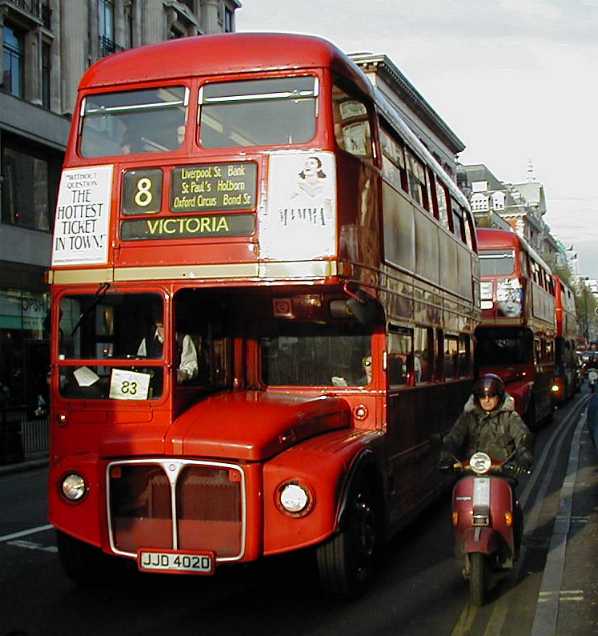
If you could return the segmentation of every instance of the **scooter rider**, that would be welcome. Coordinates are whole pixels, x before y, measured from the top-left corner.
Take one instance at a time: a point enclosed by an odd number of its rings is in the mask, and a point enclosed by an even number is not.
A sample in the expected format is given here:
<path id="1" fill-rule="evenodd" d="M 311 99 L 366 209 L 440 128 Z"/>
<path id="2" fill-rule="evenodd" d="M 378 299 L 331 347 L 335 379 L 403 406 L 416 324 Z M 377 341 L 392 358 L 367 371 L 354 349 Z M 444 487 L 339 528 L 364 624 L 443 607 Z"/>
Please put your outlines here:
<path id="1" fill-rule="evenodd" d="M 477 451 L 483 451 L 495 460 L 504 461 L 510 458 L 511 471 L 516 474 L 526 472 L 534 462 L 531 447 L 531 433 L 514 408 L 514 399 L 506 393 L 504 383 L 498 375 L 488 373 L 479 378 L 474 385 L 473 392 L 462 412 L 450 431 L 443 439 L 444 451 L 441 456 L 441 464 L 451 463 L 454 457 L 461 459 L 470 456 Z M 514 529 L 516 549 L 518 553 L 523 529 L 523 521 L 519 503 L 515 502 Z"/>

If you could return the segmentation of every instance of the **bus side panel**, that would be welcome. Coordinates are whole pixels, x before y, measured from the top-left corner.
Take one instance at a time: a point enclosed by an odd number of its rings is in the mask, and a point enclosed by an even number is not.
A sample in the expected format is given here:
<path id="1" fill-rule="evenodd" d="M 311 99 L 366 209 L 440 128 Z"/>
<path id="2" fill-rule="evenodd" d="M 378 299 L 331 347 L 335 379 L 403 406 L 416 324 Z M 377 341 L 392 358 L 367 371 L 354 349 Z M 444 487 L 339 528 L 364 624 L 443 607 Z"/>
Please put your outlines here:
<path id="1" fill-rule="evenodd" d="M 373 440 L 380 438 L 380 433 L 351 430 L 337 432 L 315 438 L 286 451 L 264 465 L 263 481 L 264 487 L 264 554 L 269 555 L 290 551 L 320 543 L 328 538 L 337 530 L 340 501 L 346 476 L 357 456 L 372 444 Z M 314 501 L 312 511 L 303 517 L 293 517 L 281 511 L 277 504 L 279 487 L 289 481 L 298 481 L 310 488 Z"/>
<path id="2" fill-rule="evenodd" d="M 368 266 L 377 270 L 381 257 L 378 214 L 379 204 L 378 179 L 374 168 L 347 153 L 339 152 L 337 156 L 338 210 L 339 240 L 339 255 L 341 259 Z M 366 281 L 372 283 L 376 281 Z"/>
<path id="3" fill-rule="evenodd" d="M 390 477 L 391 516 L 392 522 L 398 522 L 402 516 L 414 510 L 439 487 L 444 480 L 437 469 L 437 455 L 430 446 L 429 441 L 431 434 L 446 432 L 457 419 L 470 392 L 471 380 L 437 384 L 431 383 L 412 388 L 389 391 L 388 406 L 388 440 L 386 446 L 388 469 Z"/>

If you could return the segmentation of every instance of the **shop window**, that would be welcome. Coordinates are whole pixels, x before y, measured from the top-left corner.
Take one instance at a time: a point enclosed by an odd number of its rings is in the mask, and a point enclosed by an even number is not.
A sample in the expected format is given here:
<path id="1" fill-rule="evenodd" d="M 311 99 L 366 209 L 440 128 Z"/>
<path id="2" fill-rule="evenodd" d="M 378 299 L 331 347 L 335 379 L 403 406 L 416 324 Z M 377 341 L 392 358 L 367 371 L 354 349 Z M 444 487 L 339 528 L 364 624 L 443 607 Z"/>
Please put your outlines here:
<path id="1" fill-rule="evenodd" d="M 2 148 L 1 159 L 3 181 L 2 186 L 2 223 L 43 231 L 51 231 L 53 223 L 53 216 L 60 174 L 61 158 L 57 153 L 51 153 L 33 145 L 27 146 L 21 139 L 4 137 L 5 142 Z"/>
<path id="2" fill-rule="evenodd" d="M 0 294 L 0 409 L 4 406 L 30 406 L 34 408 L 48 404 L 48 389 L 46 380 L 49 367 L 48 333 L 49 327 L 49 294 L 12 289 L 1 289 Z"/>

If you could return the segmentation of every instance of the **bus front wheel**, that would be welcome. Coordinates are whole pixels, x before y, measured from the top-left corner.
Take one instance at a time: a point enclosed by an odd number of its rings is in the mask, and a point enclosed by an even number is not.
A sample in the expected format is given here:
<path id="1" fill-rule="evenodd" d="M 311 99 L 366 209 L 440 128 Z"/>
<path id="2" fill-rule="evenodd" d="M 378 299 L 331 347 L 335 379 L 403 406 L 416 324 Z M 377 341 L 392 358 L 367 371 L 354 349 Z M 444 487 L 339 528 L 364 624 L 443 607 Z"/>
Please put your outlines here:
<path id="1" fill-rule="evenodd" d="M 116 560 L 105 555 L 100 549 L 85 543 L 61 531 L 57 531 L 56 536 L 58 552 L 61 564 L 67 576 L 78 585 L 85 586 L 100 585 L 108 580 L 111 561 Z"/>
<path id="2" fill-rule="evenodd" d="M 324 591 L 335 598 L 350 599 L 361 595 L 366 589 L 373 575 L 376 551 L 379 541 L 377 511 L 377 505 L 363 476 L 351 488 L 347 501 L 348 507 L 341 531 L 327 542 L 317 548 L 317 563 L 320 580 Z"/>

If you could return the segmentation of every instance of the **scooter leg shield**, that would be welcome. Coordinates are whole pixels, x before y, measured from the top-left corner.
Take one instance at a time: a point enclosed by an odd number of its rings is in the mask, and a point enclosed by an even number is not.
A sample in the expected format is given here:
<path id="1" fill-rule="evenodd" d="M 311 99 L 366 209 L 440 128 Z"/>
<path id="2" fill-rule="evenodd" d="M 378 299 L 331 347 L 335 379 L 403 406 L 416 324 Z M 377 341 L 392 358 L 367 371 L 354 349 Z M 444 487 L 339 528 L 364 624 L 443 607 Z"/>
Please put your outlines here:
<path id="1" fill-rule="evenodd" d="M 501 543 L 499 535 L 494 529 L 487 527 L 474 527 L 468 529 L 463 533 L 462 542 L 462 552 L 466 554 L 478 552 L 485 554 L 491 554 L 499 550 Z"/>

